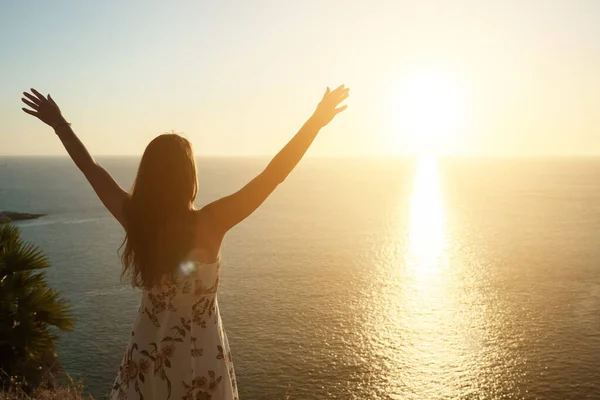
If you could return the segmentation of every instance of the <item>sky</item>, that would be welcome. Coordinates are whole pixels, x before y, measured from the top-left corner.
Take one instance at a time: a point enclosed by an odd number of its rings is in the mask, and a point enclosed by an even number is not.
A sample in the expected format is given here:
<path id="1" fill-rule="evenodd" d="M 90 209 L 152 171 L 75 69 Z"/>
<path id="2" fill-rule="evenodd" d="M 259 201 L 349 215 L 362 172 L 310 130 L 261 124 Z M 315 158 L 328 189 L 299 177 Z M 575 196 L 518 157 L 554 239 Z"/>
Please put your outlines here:
<path id="1" fill-rule="evenodd" d="M 456 155 L 600 155 L 600 2 L 594 0 L 410 1 L 369 0 L 239 1 L 25 1 L 0 0 L 0 155 L 61 155 L 66 153 L 51 129 L 21 111 L 20 94 L 32 86 L 53 96 L 68 121 L 93 155 L 140 155 L 153 136 L 173 129 L 192 140 L 197 155 L 218 156 L 273 155 L 292 137 L 313 111 L 327 86 L 345 84 L 352 89 L 347 109 L 322 131 L 308 154 L 320 156 L 382 156 L 411 154 L 422 151 Z"/>

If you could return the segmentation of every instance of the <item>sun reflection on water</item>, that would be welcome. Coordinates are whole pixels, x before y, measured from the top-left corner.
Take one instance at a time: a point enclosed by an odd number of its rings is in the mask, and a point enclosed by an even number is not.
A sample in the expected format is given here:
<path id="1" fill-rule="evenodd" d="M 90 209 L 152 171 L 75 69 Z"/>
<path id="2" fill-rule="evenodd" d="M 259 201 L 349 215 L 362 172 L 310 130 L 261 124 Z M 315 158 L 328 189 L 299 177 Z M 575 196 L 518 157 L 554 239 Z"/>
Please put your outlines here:
<path id="1" fill-rule="evenodd" d="M 445 239 L 445 219 L 443 199 L 437 163 L 435 158 L 428 156 L 420 158 L 418 163 L 410 205 L 409 245 L 407 257 L 407 266 L 410 273 L 417 275 L 426 275 L 438 273 L 444 261 Z"/>
<path id="2" fill-rule="evenodd" d="M 460 364 L 460 355 L 456 353 L 456 335 L 458 319 L 455 313 L 455 295 L 448 280 L 446 221 L 444 202 L 437 162 L 435 158 L 428 156 L 419 158 L 414 178 L 413 189 L 410 201 L 407 238 L 408 242 L 404 254 L 404 271 L 400 283 L 402 290 L 395 300 L 402 311 L 398 316 L 399 327 L 397 332 L 401 334 L 403 359 L 409 360 L 409 368 L 400 373 L 400 379 L 417 388 L 416 392 L 423 396 L 433 395 L 441 397 L 452 395 L 451 383 L 439 381 L 446 369 Z"/>
<path id="3" fill-rule="evenodd" d="M 396 399 L 451 398 L 469 398 L 480 383 L 478 377 L 479 337 L 473 334 L 481 331 L 485 322 L 472 306 L 479 301 L 468 289 L 469 278 L 464 261 L 456 252 L 455 240 L 449 236 L 447 212 L 438 163 L 434 157 L 423 157 L 418 160 L 408 203 L 399 202 L 398 217 L 390 227 L 383 245 L 382 262 L 376 290 L 380 299 L 375 303 L 370 303 L 377 311 L 371 315 L 371 348 L 382 361 L 380 372 L 386 376 L 386 397 Z"/>

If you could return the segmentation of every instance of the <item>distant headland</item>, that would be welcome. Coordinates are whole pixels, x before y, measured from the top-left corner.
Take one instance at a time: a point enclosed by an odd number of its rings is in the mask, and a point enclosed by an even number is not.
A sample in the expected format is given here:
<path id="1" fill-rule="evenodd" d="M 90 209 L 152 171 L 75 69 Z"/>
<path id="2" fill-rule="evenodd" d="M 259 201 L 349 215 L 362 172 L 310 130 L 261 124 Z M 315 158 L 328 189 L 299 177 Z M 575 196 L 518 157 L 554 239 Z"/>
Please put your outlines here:
<path id="1" fill-rule="evenodd" d="M 7 223 L 15 221 L 35 219 L 45 216 L 47 214 L 41 214 L 23 213 L 7 211 L 0 211 L 0 224 Z"/>

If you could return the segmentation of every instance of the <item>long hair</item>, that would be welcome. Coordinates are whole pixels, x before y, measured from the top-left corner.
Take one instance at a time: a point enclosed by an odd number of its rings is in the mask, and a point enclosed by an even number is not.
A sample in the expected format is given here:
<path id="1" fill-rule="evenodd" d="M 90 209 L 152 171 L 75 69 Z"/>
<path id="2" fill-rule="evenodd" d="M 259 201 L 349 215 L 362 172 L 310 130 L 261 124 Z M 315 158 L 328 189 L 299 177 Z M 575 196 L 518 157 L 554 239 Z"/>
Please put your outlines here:
<path id="1" fill-rule="evenodd" d="M 190 226 L 190 214 L 198 189 L 195 163 L 191 145 L 188 140 L 174 133 L 160 135 L 152 140 L 144 151 L 133 187 L 130 200 L 126 204 L 124 210 L 126 235 L 120 249 L 124 249 L 121 255 L 123 267 L 121 279 L 130 276 L 133 287 L 152 288 L 164 275 L 171 276 L 192 247 L 193 234 L 188 230 Z"/>

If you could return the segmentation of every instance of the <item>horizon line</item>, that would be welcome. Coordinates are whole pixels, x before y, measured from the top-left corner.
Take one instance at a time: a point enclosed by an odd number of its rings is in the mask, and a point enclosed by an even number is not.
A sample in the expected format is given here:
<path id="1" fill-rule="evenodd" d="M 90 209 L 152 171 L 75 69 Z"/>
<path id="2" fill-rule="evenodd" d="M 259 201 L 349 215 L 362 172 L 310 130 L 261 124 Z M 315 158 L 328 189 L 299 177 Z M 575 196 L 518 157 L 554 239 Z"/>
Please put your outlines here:
<path id="1" fill-rule="evenodd" d="M 420 154 L 407 154 L 384 154 L 380 155 L 374 154 L 357 155 L 359 154 L 341 155 L 305 155 L 303 159 L 395 159 L 418 158 L 425 156 L 432 156 L 438 159 L 480 159 L 484 158 L 493 159 L 536 159 L 559 158 L 563 159 L 568 158 L 600 158 L 600 153 L 559 154 L 484 154 L 430 154 L 426 155 Z M 259 154 L 251 155 L 247 155 L 235 154 L 231 155 L 219 154 L 196 154 L 194 158 L 229 159 L 258 159 L 273 158 L 274 155 Z M 5 158 L 71 158 L 68 154 L 0 154 L 0 159 Z M 93 157 L 96 158 L 139 158 L 143 154 L 100 154 Z"/>

